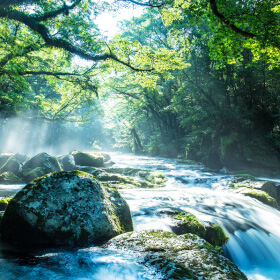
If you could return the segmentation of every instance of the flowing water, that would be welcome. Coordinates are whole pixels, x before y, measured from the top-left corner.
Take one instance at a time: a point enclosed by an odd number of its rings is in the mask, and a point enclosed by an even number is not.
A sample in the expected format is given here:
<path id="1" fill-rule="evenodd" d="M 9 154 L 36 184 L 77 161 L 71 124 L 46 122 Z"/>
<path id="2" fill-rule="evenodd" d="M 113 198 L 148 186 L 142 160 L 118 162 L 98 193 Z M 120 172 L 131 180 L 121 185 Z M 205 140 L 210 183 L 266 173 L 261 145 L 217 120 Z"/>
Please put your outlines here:
<path id="1" fill-rule="evenodd" d="M 127 167 L 160 170 L 168 176 L 166 187 L 158 189 L 129 189 L 120 191 L 130 206 L 133 218 L 135 230 L 154 229 L 170 230 L 170 220 L 166 214 L 169 210 L 179 210 L 191 212 L 201 220 L 215 222 L 221 225 L 230 237 L 229 241 L 224 247 L 225 254 L 252 280 L 280 280 L 280 212 L 253 199 L 239 194 L 234 194 L 229 191 L 227 185 L 233 176 L 223 173 L 214 173 L 201 166 L 183 164 L 171 159 L 140 157 L 124 155 L 112 154 L 112 158 L 117 167 Z M 122 253 L 109 251 L 95 246 L 87 248 L 56 249 L 41 251 L 22 251 L 17 248 L 13 248 L 4 244 L 0 244 L 0 279 L 74 279 L 84 280 L 88 279 L 97 280 L 139 280 L 160 279 L 160 276 L 150 269 L 136 263 L 133 256 Z M 0 196 L 10 195 L 17 192 L 22 186 L 2 186 L 0 188 Z"/>

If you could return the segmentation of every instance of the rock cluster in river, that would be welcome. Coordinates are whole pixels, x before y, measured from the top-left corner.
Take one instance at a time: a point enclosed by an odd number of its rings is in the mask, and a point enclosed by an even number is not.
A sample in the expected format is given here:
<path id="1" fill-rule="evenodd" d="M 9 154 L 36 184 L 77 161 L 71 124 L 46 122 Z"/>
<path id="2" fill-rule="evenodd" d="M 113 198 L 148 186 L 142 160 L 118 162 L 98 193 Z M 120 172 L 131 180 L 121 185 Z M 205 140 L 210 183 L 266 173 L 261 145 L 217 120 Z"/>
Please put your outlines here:
<path id="1" fill-rule="evenodd" d="M 252 176 L 247 174 L 240 174 L 242 175 L 237 175 L 237 178 L 232 181 L 229 185 L 232 189 L 234 192 L 244 194 L 244 195 L 252 197 L 260 201 L 265 204 L 269 205 L 273 207 L 279 207 L 280 205 L 280 186 L 270 181 L 258 180 Z"/>
<path id="2" fill-rule="evenodd" d="M 116 249 L 125 250 L 137 254 L 139 262 L 152 267 L 157 271 L 164 275 L 163 279 L 168 279 L 181 280 L 185 279 L 232 280 L 248 279 L 238 268 L 238 267 L 217 251 L 208 243 L 203 239 L 193 234 L 186 234 L 178 236 L 173 233 L 161 231 L 153 231 L 130 232 L 118 236 L 110 240 L 106 246 L 110 249 Z"/>
<path id="3" fill-rule="evenodd" d="M 27 245 L 27 244 L 44 245 L 62 245 L 92 243 L 105 241 L 121 233 L 133 230 L 131 214 L 128 205 L 115 188 L 102 185 L 89 174 L 80 171 L 68 172 L 63 171 L 51 174 L 38 179 L 27 185 L 10 201 L 3 217 L 1 224 L 1 237 L 3 241 Z"/>
<path id="4" fill-rule="evenodd" d="M 0 155 L 0 184 L 19 184 L 28 183 L 37 178 L 56 171 L 72 171 L 77 170 L 89 173 L 95 176 L 98 180 L 109 183 L 118 188 L 133 188 L 137 187 L 148 188 L 163 187 L 166 181 L 166 177 L 162 172 L 129 168 L 108 168 L 114 164 L 111 160 L 110 155 L 103 153 L 74 151 L 69 154 L 57 157 L 52 156 L 46 153 L 41 153 L 29 158 L 25 156 L 17 154 L 15 155 Z"/>

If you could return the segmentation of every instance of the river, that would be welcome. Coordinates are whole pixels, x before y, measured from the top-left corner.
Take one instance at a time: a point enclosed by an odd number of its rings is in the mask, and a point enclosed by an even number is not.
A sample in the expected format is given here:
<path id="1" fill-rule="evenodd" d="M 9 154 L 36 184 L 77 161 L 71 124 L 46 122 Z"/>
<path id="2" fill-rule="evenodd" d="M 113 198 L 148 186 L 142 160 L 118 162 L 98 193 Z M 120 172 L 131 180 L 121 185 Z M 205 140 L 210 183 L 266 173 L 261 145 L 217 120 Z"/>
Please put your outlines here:
<path id="1" fill-rule="evenodd" d="M 156 189 L 128 189 L 119 191 L 128 203 L 132 213 L 135 230 L 152 229 L 160 229 L 170 231 L 170 220 L 165 213 L 169 210 L 181 210 L 193 213 L 201 220 L 215 222 L 221 225 L 230 237 L 229 241 L 224 247 L 225 254 L 245 273 L 250 280 L 280 280 L 280 218 L 279 211 L 263 204 L 252 198 L 230 192 L 227 186 L 232 176 L 226 173 L 215 173 L 199 165 L 188 165 L 173 159 L 155 158 L 115 154 L 111 154 L 112 160 L 117 163 L 113 167 L 127 167 L 160 170 L 167 175 L 168 180 L 164 188 Z M 109 251 L 96 246 L 84 248 L 66 248 L 24 251 L 4 244 L 0 244 L 0 279 L 10 280 L 17 279 L 38 279 L 105 280 L 139 280 L 162 279 L 159 275 L 149 268 L 136 263 L 133 256 L 122 253 Z M 0 196 L 15 194 L 22 186 L 12 185 L 8 186 L 0 185 Z"/>

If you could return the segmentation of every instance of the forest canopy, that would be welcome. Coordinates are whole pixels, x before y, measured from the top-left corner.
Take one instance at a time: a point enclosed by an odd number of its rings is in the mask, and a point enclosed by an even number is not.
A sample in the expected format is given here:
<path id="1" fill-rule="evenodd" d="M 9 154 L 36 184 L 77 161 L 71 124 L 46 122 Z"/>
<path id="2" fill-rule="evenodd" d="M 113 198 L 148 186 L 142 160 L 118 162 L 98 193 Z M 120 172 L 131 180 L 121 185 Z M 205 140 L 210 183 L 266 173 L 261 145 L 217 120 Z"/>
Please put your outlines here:
<path id="1" fill-rule="evenodd" d="M 105 113 L 104 125 L 115 146 L 153 155 L 176 156 L 180 155 L 220 167 L 229 161 L 234 150 L 237 159 L 245 164 L 251 161 L 258 165 L 263 164 L 263 153 L 274 154 L 280 151 L 279 126 L 280 5 L 278 1 L 189 0 L 149 1 L 124 0 L 112 2 L 85 0 L 65 1 L 43 0 L 37 1 L 19 0 L 7 1 L 0 1 L 0 113 L 3 118 L 20 115 L 45 119 L 51 121 L 71 121 L 81 123 L 91 119 L 92 111 Z M 146 7 L 141 17 L 121 22 L 121 31 L 112 38 L 106 38 L 95 23 L 97 16 L 105 11 L 116 11 L 120 6 L 129 8 L 131 4 Z M 259 159 L 249 148 L 254 146 L 259 150 Z"/>

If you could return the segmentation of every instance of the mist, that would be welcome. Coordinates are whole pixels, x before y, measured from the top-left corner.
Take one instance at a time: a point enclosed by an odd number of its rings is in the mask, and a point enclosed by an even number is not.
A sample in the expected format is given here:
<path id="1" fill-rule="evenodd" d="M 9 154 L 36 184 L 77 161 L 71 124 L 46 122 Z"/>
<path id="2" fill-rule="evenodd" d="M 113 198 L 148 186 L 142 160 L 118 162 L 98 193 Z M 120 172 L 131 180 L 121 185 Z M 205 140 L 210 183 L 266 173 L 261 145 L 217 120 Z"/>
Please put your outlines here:
<path id="1" fill-rule="evenodd" d="M 1 137 L 0 142 L 0 153 L 17 153 L 24 154 L 31 156 L 41 152 L 46 152 L 52 155 L 59 155 L 67 153 L 73 150 L 93 150 L 110 149 L 110 146 L 105 139 L 104 133 L 100 124 L 95 120 L 95 124 L 89 123 L 78 126 L 73 123 L 61 122 L 50 122 L 40 119 L 28 119 L 20 117 L 14 117 L 7 119 L 0 119 L 0 126 Z"/>

